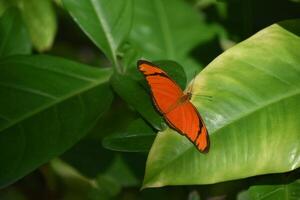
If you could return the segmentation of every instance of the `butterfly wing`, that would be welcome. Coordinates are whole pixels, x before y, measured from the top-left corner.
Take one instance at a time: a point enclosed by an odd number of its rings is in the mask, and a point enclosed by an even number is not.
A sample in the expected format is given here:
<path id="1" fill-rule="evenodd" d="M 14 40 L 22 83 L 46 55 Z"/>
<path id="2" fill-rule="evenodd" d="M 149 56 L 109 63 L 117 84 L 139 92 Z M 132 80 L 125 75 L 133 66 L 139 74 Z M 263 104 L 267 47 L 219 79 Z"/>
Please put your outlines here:
<path id="1" fill-rule="evenodd" d="M 139 70 L 143 73 L 151 90 L 153 101 L 155 105 L 159 112 L 163 115 L 169 126 L 187 137 L 190 141 L 194 143 L 198 149 L 202 152 L 208 151 L 209 144 L 208 135 L 206 127 L 205 127 L 197 110 L 190 101 L 187 100 L 183 102 L 179 101 L 184 94 L 180 87 L 161 69 L 157 67 L 153 64 L 149 62 L 145 61 L 139 61 L 138 66 Z"/>
<path id="2" fill-rule="evenodd" d="M 190 101 L 187 101 L 179 105 L 174 109 L 165 115 L 165 118 L 168 123 L 171 127 L 187 137 L 190 141 L 194 143 L 197 148 L 198 149 L 202 152 L 207 152 L 209 148 L 209 142 L 208 133 L 206 128 L 202 120 L 200 115 L 197 110 Z"/>
<path id="3" fill-rule="evenodd" d="M 139 70 L 143 73 L 146 79 L 151 91 L 153 100 L 155 104 L 155 105 L 161 114 L 167 113 L 176 103 L 178 100 L 183 94 L 183 92 L 179 86 L 162 70 L 151 63 L 146 61 L 139 61 L 138 66 Z"/>

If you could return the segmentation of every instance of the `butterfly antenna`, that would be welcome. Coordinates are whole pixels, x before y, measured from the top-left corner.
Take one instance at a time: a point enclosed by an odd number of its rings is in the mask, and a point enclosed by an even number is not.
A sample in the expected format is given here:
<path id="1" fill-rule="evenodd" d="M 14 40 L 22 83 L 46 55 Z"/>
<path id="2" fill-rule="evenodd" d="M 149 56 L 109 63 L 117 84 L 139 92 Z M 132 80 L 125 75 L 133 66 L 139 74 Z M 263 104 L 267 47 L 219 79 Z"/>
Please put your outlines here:
<path id="1" fill-rule="evenodd" d="M 191 81 L 192 82 L 188 85 L 187 92 L 187 93 L 191 93 L 192 94 L 194 86 L 194 83 L 196 75 L 197 72 L 195 70 L 194 77 Z"/>

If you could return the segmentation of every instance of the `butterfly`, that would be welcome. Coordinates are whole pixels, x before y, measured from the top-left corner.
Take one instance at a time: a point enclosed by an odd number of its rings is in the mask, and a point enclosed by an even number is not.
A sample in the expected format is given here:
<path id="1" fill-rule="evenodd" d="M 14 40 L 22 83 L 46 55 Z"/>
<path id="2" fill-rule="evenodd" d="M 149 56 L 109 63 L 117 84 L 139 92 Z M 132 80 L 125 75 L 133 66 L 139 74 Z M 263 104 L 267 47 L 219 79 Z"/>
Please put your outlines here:
<path id="1" fill-rule="evenodd" d="M 167 73 L 153 63 L 143 60 L 139 60 L 137 63 L 139 71 L 143 74 L 150 88 L 151 93 L 154 104 L 159 113 L 163 116 L 165 120 L 170 127 L 188 138 L 196 147 L 200 152 L 208 152 L 209 146 L 209 141 L 208 132 L 206 127 L 199 113 L 194 105 L 190 101 L 192 94 L 190 91 L 186 92 L 182 91 L 182 90 L 174 80 L 169 77 Z"/>

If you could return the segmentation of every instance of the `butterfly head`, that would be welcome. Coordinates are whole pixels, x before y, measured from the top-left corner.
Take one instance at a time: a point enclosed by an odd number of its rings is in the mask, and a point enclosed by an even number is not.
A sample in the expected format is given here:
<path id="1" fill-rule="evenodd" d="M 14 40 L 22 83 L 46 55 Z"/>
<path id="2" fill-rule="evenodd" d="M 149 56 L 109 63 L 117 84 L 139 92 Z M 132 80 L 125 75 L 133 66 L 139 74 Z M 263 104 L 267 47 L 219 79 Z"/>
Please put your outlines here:
<path id="1" fill-rule="evenodd" d="M 186 94 L 188 100 L 191 100 L 192 96 L 192 94 L 189 90 Z"/>

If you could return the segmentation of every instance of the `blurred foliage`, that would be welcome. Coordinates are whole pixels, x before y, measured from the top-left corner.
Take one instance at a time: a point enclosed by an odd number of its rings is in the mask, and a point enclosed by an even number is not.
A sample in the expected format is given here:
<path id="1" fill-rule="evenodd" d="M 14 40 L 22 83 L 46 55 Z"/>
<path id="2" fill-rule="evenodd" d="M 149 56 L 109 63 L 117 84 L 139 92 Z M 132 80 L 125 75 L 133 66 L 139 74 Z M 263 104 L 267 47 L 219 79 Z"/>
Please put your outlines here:
<path id="1" fill-rule="evenodd" d="M 299 154 L 299 126 L 296 118 L 300 113 L 296 102 L 299 98 L 299 66 L 300 5 L 298 0 L 261 1 L 255 0 L 112 0 L 0 0 L 0 151 L 0 200 L 54 199 L 187 199 L 191 200 L 220 199 L 256 200 L 261 199 L 300 199 L 299 172 L 298 168 Z M 162 118 L 153 107 L 148 87 L 136 67 L 137 59 L 146 59 L 160 65 L 184 89 L 202 69 L 209 65 L 196 79 L 194 88 L 198 95 L 214 95 L 212 102 L 200 96 L 193 96 L 193 101 L 204 117 L 211 135 L 213 146 L 208 155 L 202 155 L 190 148 L 190 143 L 178 134 L 170 133 Z M 269 102 L 276 97 L 284 95 L 292 90 L 294 100 L 265 109 L 262 102 Z M 256 107 L 264 108 L 265 112 L 258 117 L 247 115 L 241 126 L 237 117 Z M 157 185 L 178 185 L 140 190 L 146 169 L 146 183 L 156 180 Z M 250 159 L 247 170 L 240 162 L 246 157 Z M 155 174 L 156 179 L 149 180 L 149 171 Z M 284 141 L 280 148 L 269 146 Z M 247 82 L 255 85 L 255 89 L 249 90 Z M 244 87 L 238 87 L 237 79 L 244 83 Z M 267 79 L 260 70 L 272 75 Z M 222 128 L 225 122 L 229 124 L 229 129 Z M 226 117 L 223 121 L 218 120 L 217 116 Z M 151 152 L 146 166 L 146 159 L 151 148 Z M 252 65 L 262 67 L 256 71 Z M 274 172 L 286 172 L 270 175 L 266 174 Z M 180 153 L 188 148 L 186 155 Z M 265 170 L 267 166 L 276 170 Z M 266 157 L 273 161 L 268 163 Z"/>
<path id="2" fill-rule="evenodd" d="M 57 29 L 57 25 L 56 21 L 55 12 L 51 0 L 14 0 L 10 1 L 6 0 L 0 0 L 0 14 L 10 7 L 19 7 L 22 17 L 22 18 L 26 25 L 31 38 L 32 43 L 36 50 L 41 52 L 50 49 L 54 41 L 55 36 Z"/>

